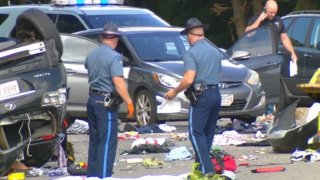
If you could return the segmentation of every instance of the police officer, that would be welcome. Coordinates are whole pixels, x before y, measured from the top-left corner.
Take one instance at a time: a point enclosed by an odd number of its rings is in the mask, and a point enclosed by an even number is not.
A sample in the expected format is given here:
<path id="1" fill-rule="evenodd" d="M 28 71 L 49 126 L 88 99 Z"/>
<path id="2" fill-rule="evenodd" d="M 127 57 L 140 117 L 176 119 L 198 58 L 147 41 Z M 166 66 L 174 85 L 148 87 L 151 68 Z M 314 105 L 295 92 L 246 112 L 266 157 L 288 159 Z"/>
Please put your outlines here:
<path id="1" fill-rule="evenodd" d="M 118 109 L 113 110 L 106 107 L 105 102 L 108 98 L 110 93 L 117 92 L 128 105 L 128 117 L 132 117 L 134 113 L 133 104 L 128 92 L 123 76 L 122 56 L 114 50 L 118 44 L 119 36 L 118 27 L 114 24 L 109 23 L 105 25 L 100 38 L 102 45 L 90 53 L 87 57 L 85 62 L 85 66 L 88 71 L 89 82 L 90 86 L 89 94 L 89 98 L 87 102 L 87 106 L 89 129 L 89 150 L 87 176 L 90 177 L 98 177 L 100 178 L 111 177 L 116 154 L 117 144 L 117 131 Z"/>
<path id="2" fill-rule="evenodd" d="M 172 99 L 180 92 L 192 86 L 201 87 L 201 93 L 197 96 L 198 100 L 196 104 L 190 106 L 189 113 L 189 136 L 195 152 L 196 158 L 195 162 L 200 163 L 200 169 L 204 175 L 208 177 L 219 176 L 214 174 L 214 168 L 209 154 L 212 144 L 219 113 L 221 101 L 221 96 L 218 87 L 219 79 L 219 75 L 221 67 L 221 58 L 217 49 L 215 48 L 206 41 L 204 37 L 204 30 L 210 27 L 206 24 L 202 24 L 197 18 L 192 18 L 187 21 L 185 29 L 180 34 L 187 34 L 187 40 L 191 46 L 185 54 L 183 58 L 184 64 L 184 75 L 181 81 L 177 87 L 168 91 L 165 98 Z"/>

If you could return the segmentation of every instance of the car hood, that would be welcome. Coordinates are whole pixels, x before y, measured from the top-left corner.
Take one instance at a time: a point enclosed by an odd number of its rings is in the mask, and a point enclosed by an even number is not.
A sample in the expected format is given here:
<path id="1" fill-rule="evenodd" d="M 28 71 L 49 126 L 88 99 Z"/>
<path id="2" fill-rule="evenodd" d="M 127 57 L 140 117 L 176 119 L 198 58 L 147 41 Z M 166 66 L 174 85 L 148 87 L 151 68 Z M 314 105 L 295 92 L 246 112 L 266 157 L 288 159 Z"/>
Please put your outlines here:
<path id="1" fill-rule="evenodd" d="M 248 75 L 249 71 L 249 69 L 243 65 L 239 64 L 235 64 L 231 62 L 228 60 L 222 60 L 221 66 L 221 71 L 220 75 L 221 81 L 244 81 Z M 149 68 L 160 73 L 162 73 L 182 78 L 184 71 L 183 61 L 165 61 L 163 62 L 153 62 L 147 63 L 149 67 L 147 68 Z"/>

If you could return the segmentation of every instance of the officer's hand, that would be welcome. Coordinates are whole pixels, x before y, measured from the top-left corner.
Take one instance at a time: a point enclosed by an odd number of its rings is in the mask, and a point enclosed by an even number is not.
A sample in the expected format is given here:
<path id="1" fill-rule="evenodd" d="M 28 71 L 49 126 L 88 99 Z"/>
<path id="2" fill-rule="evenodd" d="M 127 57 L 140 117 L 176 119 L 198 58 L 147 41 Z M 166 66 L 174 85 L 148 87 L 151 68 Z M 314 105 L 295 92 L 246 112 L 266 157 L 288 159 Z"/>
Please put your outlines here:
<path id="1" fill-rule="evenodd" d="M 133 118 L 134 114 L 134 107 L 133 103 L 129 103 L 127 106 L 128 110 L 128 113 L 127 118 Z"/>
<path id="2" fill-rule="evenodd" d="M 166 93 L 165 98 L 168 99 L 174 99 L 172 98 L 176 97 L 176 95 L 177 95 L 175 90 L 173 89 L 171 89 Z"/>

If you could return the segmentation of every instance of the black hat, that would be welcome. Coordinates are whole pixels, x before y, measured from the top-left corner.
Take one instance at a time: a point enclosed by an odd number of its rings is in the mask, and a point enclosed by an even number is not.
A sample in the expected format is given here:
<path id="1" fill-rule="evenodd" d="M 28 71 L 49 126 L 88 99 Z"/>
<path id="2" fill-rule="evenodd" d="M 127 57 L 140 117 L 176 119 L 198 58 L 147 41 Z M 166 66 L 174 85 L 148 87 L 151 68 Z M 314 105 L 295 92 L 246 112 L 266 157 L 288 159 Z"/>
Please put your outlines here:
<path id="1" fill-rule="evenodd" d="M 189 30 L 190 30 L 196 27 L 201 27 L 205 30 L 209 28 L 209 25 L 207 24 L 203 24 L 196 18 L 190 18 L 187 22 L 184 30 L 181 31 L 180 34 L 187 34 Z"/>
<path id="2" fill-rule="evenodd" d="M 118 26 L 115 24 L 111 23 L 107 23 L 104 27 L 103 30 L 102 35 L 113 37 L 116 36 L 120 36 L 120 34 L 118 30 Z"/>

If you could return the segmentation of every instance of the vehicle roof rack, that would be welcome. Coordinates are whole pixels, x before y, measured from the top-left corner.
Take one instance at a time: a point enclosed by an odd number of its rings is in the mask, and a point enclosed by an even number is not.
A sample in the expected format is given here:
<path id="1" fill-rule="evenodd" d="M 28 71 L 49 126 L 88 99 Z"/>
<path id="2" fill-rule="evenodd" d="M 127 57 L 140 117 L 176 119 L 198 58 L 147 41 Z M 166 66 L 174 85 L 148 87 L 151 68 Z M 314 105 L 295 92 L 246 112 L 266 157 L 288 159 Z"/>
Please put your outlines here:
<path id="1" fill-rule="evenodd" d="M 301 11 L 295 11 L 288 14 L 288 15 L 303 14 L 320 14 L 320 10 L 303 10 Z"/>

